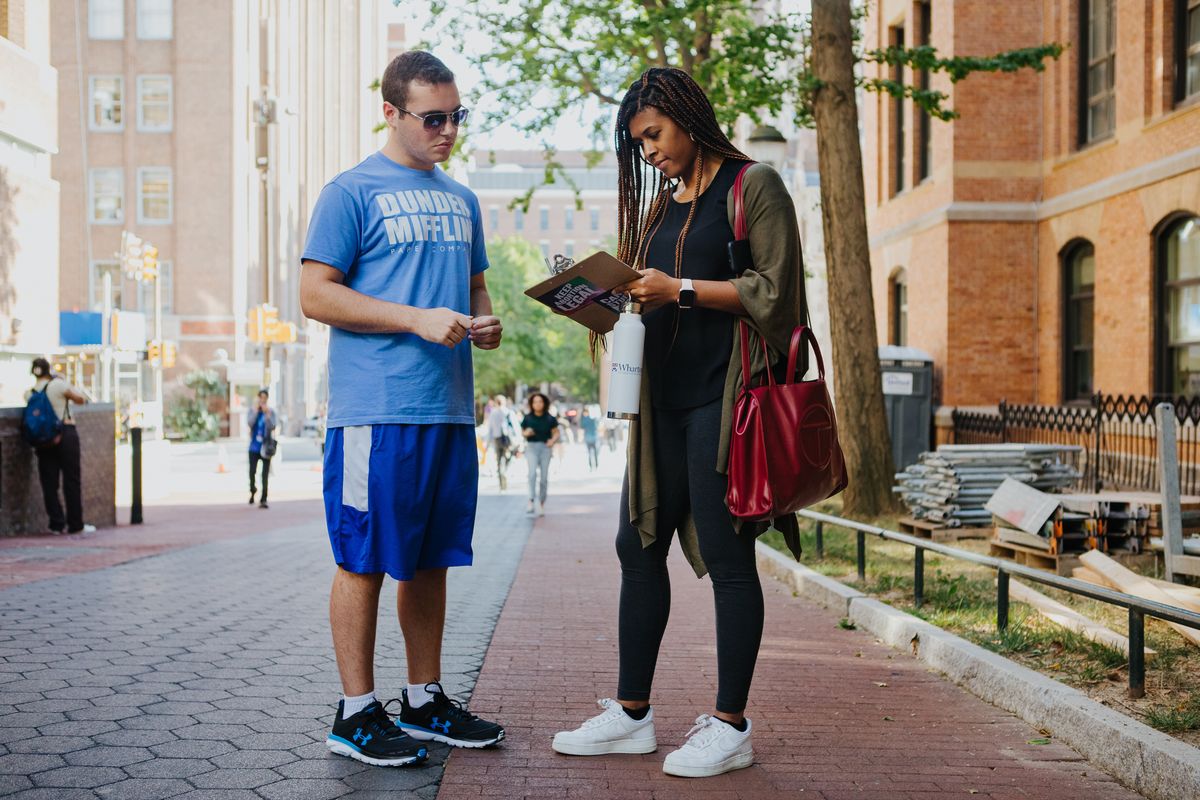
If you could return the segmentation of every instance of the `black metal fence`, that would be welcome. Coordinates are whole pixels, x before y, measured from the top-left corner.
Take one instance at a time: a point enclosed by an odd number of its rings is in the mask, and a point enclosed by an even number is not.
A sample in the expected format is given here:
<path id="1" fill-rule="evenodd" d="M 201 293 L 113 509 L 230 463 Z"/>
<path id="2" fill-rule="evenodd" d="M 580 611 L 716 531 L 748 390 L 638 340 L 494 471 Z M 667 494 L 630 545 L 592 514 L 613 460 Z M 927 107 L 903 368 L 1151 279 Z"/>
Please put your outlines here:
<path id="1" fill-rule="evenodd" d="M 1019 442 L 1077 445 L 1082 448 L 1074 460 L 1081 477 L 1074 488 L 1080 491 L 1120 490 L 1158 491 L 1157 426 L 1154 415 L 1155 406 L 1162 402 L 1172 403 L 1179 424 L 1177 438 L 1179 451 L 1181 491 L 1185 494 L 1200 494 L 1200 397 L 1177 397 L 1153 395 L 1105 395 L 1096 393 L 1087 405 L 1057 407 L 1000 403 L 997 413 L 953 411 L 954 441 L 959 444 L 977 444 Z"/>

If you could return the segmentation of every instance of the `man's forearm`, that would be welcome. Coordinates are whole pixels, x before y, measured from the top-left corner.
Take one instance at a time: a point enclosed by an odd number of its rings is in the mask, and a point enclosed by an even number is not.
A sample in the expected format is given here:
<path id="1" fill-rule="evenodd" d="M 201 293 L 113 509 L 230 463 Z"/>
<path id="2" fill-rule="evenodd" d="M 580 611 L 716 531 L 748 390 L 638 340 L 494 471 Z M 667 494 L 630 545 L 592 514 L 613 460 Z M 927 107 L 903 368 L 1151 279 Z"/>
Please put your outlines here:
<path id="1" fill-rule="evenodd" d="M 321 282 L 302 290 L 302 310 L 308 318 L 345 330 L 358 333 L 405 333 L 414 332 L 417 318 L 422 309 L 381 300 L 360 293 L 341 284 L 330 282 Z"/>
<path id="2" fill-rule="evenodd" d="M 471 316 L 475 317 L 484 316 L 489 316 L 493 314 L 493 307 L 487 287 L 475 287 L 471 289 L 470 302 Z"/>

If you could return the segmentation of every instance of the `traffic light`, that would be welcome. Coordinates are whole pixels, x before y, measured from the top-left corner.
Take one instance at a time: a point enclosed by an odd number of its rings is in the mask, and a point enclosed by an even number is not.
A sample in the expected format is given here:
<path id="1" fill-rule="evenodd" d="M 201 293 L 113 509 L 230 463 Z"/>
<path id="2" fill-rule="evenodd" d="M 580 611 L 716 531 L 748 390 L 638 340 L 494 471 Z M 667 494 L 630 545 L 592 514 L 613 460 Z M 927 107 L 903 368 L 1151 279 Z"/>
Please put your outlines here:
<path id="1" fill-rule="evenodd" d="M 151 362 L 156 362 L 160 360 L 161 356 L 161 347 L 159 341 L 151 341 L 147 343 L 147 360 Z"/>
<path id="2" fill-rule="evenodd" d="M 162 366 L 165 368 L 171 368 L 175 366 L 177 354 L 177 346 L 176 342 L 168 340 L 163 342 L 162 347 Z"/>
<path id="3" fill-rule="evenodd" d="M 122 231 L 120 257 L 125 272 L 131 277 L 135 278 L 140 275 L 144 265 L 144 255 L 143 240 L 129 231 Z"/>
<path id="4" fill-rule="evenodd" d="M 259 305 L 248 310 L 247 315 L 247 337 L 251 342 L 260 343 L 264 341 L 264 334 L 265 330 L 264 319 L 264 311 L 263 306 Z"/>
<path id="5" fill-rule="evenodd" d="M 264 303 L 261 307 L 263 311 L 262 334 L 264 342 L 275 342 L 274 338 L 276 330 L 279 324 L 279 311 L 277 307 Z"/>
<path id="6" fill-rule="evenodd" d="M 280 322 L 278 308 L 268 304 L 261 304 L 250 309 L 247 313 L 247 334 L 250 341 L 257 343 L 266 343 L 279 344 L 294 343 L 297 339 L 297 326 L 292 322 Z"/>
<path id="7" fill-rule="evenodd" d="M 141 272 L 141 280 L 148 282 L 156 280 L 158 276 L 158 248 L 147 242 L 143 248 Z"/>

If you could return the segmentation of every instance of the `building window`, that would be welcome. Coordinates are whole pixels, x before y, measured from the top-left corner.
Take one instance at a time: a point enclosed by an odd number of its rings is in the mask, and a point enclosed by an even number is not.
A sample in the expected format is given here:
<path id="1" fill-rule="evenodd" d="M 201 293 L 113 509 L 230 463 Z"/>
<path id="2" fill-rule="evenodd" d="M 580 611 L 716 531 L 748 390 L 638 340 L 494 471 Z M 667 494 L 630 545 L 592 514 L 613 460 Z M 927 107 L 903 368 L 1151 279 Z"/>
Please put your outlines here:
<path id="1" fill-rule="evenodd" d="M 590 229 L 593 231 L 598 231 L 600 227 L 600 211 L 596 208 L 592 208 L 590 211 Z"/>
<path id="2" fill-rule="evenodd" d="M 1175 219 L 1163 227 L 1156 242 L 1160 280 L 1159 301 L 1160 322 L 1159 391 L 1175 395 L 1200 395 L 1200 217 L 1191 216 Z"/>
<path id="3" fill-rule="evenodd" d="M 564 228 L 569 231 L 574 230 L 575 210 L 573 207 L 568 207 L 564 209 Z"/>
<path id="4" fill-rule="evenodd" d="M 1090 399 L 1093 392 L 1093 375 L 1094 369 L 1093 338 L 1095 265 L 1094 246 L 1087 242 L 1079 242 L 1068 246 L 1063 254 L 1063 317 L 1064 325 L 1063 348 L 1063 400 L 1067 402 Z"/>
<path id="5" fill-rule="evenodd" d="M 550 245 L 548 241 L 543 240 L 539 242 L 539 245 L 543 258 L 548 261 L 550 258 Z"/>
<path id="6" fill-rule="evenodd" d="M 103 311 L 105 306 L 104 277 L 107 274 L 111 276 L 112 298 L 112 308 L 117 309 L 122 308 L 122 293 L 124 278 L 119 261 L 111 260 L 100 260 L 91 262 L 89 281 L 90 291 L 90 310 L 95 311 Z"/>
<path id="7" fill-rule="evenodd" d="M 138 223 L 143 224 L 169 224 L 172 220 L 172 170 L 168 167 L 143 167 L 138 169 Z"/>
<path id="8" fill-rule="evenodd" d="M 498 231 L 499 225 L 499 209 L 495 206 L 489 206 L 488 213 L 489 211 L 489 227 L 492 232 Z"/>
<path id="9" fill-rule="evenodd" d="M 90 221 L 95 224 L 121 224 L 124 220 L 123 206 L 124 192 L 124 176 L 121 168 L 94 168 L 89 170 L 89 197 Z"/>
<path id="10" fill-rule="evenodd" d="M 88 22 L 89 38 L 94 39 L 119 40 L 124 38 L 124 0 L 88 0 Z"/>
<path id="11" fill-rule="evenodd" d="M 138 130 L 146 132 L 166 132 L 172 130 L 172 104 L 173 100 L 172 79 L 170 75 L 142 75 L 137 78 L 138 110 Z"/>
<path id="12" fill-rule="evenodd" d="M 89 129 L 95 131 L 119 131 L 123 129 L 123 78 L 119 76 L 90 76 L 88 83 L 91 111 L 89 118 Z"/>
<path id="13" fill-rule="evenodd" d="M 904 105 L 903 97 L 892 98 L 892 128 L 893 136 L 891 149 L 893 156 L 892 185 L 892 195 L 899 194 L 905 187 L 906 158 L 905 147 Z M 890 44 L 895 47 L 905 47 L 905 31 L 901 25 L 890 28 Z M 891 68 L 891 80 L 903 83 L 903 66 L 898 64 Z"/>
<path id="14" fill-rule="evenodd" d="M 918 181 L 928 179 L 932 173 L 932 121 L 929 113 L 922 108 L 919 112 L 918 129 Z M 932 19 L 931 14 L 932 2 L 923 2 L 918 4 L 920 19 L 920 34 L 919 45 L 929 46 L 931 42 Z M 930 87 L 930 70 L 921 70 L 918 77 L 919 88 L 924 91 L 928 91 Z"/>
<path id="15" fill-rule="evenodd" d="M 173 313 L 173 263 L 169 261 L 160 261 L 158 265 L 159 275 L 158 280 L 161 284 L 161 300 L 164 317 Z M 145 314 L 148 333 L 153 331 L 155 322 L 154 313 L 155 288 L 153 282 L 142 281 L 138 283 L 139 295 L 139 309 Z"/>
<path id="16" fill-rule="evenodd" d="M 893 345 L 904 346 L 908 345 L 907 326 L 907 278 L 904 270 L 900 269 L 889 279 L 889 316 L 890 320 L 889 343 Z"/>
<path id="17" fill-rule="evenodd" d="M 514 229 L 521 232 L 524 228 L 524 211 L 520 208 L 514 208 Z"/>
<path id="18" fill-rule="evenodd" d="M 539 208 L 539 229 L 543 231 L 549 230 L 550 216 L 550 212 L 549 208 L 544 206 Z"/>
<path id="19" fill-rule="evenodd" d="M 567 241 L 565 244 L 565 250 L 564 254 L 568 259 L 573 259 L 575 254 L 575 246 L 574 241 Z"/>
<path id="20" fill-rule="evenodd" d="M 1176 101 L 1181 101 L 1200 93 L 1200 0 L 1176 0 L 1175 31 L 1175 48 L 1177 56 L 1176 73 Z"/>
<path id="21" fill-rule="evenodd" d="M 1082 27 L 1081 38 L 1084 44 L 1081 62 L 1081 109 L 1080 142 L 1085 144 L 1110 136 L 1115 127 L 1115 0 L 1084 0 L 1081 17 Z"/>
<path id="22" fill-rule="evenodd" d="M 171 40 L 173 30 L 173 0 L 137 0 L 137 34 L 139 39 L 152 40 Z"/>

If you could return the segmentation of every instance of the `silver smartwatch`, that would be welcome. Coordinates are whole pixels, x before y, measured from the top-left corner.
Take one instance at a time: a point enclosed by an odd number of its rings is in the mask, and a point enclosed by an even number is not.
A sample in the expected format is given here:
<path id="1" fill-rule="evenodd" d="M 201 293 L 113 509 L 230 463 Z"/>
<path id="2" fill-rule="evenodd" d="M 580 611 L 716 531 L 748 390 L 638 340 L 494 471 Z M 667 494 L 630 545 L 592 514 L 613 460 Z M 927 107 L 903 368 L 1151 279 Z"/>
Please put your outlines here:
<path id="1" fill-rule="evenodd" d="M 689 309 L 695 306 L 696 296 L 692 280 L 687 278 L 681 278 L 681 285 L 678 297 L 678 306 L 682 309 Z"/>

